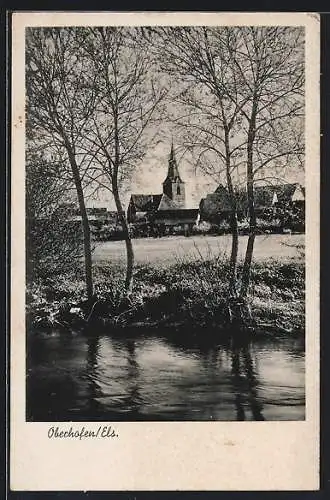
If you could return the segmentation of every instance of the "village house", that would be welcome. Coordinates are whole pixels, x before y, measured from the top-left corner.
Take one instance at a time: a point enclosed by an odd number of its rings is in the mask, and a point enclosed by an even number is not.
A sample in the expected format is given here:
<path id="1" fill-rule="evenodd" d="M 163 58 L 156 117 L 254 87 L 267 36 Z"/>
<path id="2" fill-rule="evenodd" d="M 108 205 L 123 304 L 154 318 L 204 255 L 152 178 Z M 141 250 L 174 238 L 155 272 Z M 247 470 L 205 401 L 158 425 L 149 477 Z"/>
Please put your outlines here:
<path id="1" fill-rule="evenodd" d="M 199 209 L 187 209 L 185 195 L 185 183 L 180 176 L 174 150 L 172 143 L 169 159 L 167 175 L 163 183 L 163 192 L 160 194 L 132 194 L 129 203 L 127 211 L 127 216 L 128 222 L 136 228 L 146 226 L 152 231 L 156 231 L 160 234 L 172 233 L 175 228 L 180 228 L 189 233 L 198 220 L 199 213 Z"/>
<path id="2" fill-rule="evenodd" d="M 284 208 L 295 208 L 301 210 L 304 215 L 305 208 L 305 189 L 298 183 L 255 186 L 254 191 L 254 204 L 257 217 L 261 218 L 272 209 L 274 214 Z M 201 200 L 199 208 L 200 210 L 200 220 L 216 224 L 219 224 L 224 221 L 229 221 L 232 208 L 229 194 L 227 188 L 220 184 L 215 191 Z M 240 221 L 248 216 L 248 205 L 246 191 L 241 189 L 236 191 L 237 214 Z"/>
<path id="3" fill-rule="evenodd" d="M 119 217 L 117 211 L 109 211 L 106 207 L 90 206 L 86 208 L 87 217 L 89 222 L 91 233 L 95 240 L 105 240 L 109 239 L 113 236 L 121 233 L 122 229 L 119 221 Z M 81 224 L 81 216 L 79 208 L 75 203 L 62 205 L 62 209 L 66 211 L 68 222 L 79 227 Z"/>
<path id="4" fill-rule="evenodd" d="M 86 211 L 88 219 L 91 225 L 95 224 L 100 226 L 107 224 L 119 224 L 117 211 L 110 211 L 105 207 L 86 207 Z M 73 222 L 81 222 L 81 215 L 78 207 L 72 204 L 70 210 L 68 219 Z"/>

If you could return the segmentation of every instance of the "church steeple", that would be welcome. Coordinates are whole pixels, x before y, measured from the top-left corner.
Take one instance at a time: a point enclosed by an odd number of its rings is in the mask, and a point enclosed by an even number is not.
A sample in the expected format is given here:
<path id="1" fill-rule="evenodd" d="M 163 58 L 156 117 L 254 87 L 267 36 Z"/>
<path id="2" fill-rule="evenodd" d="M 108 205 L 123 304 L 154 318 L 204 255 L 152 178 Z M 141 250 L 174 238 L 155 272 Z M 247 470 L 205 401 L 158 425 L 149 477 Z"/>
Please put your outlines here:
<path id="1" fill-rule="evenodd" d="M 169 157 L 167 177 L 163 183 L 163 192 L 172 200 L 177 204 L 178 208 L 185 208 L 185 190 L 184 183 L 181 178 L 179 172 L 174 149 L 173 141 L 172 139 L 171 149 Z"/>
<path id="2" fill-rule="evenodd" d="M 173 141 L 172 141 L 170 154 L 169 161 L 168 169 L 168 173 L 167 177 L 173 180 L 177 178 L 178 178 L 181 180 L 179 175 L 177 163 L 175 155 Z"/>

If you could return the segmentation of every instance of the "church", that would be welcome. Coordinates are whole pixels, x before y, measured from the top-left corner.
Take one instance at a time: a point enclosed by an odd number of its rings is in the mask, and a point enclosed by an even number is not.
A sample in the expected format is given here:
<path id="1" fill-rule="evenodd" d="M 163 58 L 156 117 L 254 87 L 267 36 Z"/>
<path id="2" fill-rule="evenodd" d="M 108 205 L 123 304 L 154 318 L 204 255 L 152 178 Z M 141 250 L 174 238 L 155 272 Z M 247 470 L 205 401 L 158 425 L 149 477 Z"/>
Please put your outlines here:
<path id="1" fill-rule="evenodd" d="M 172 144 L 168 164 L 168 170 L 167 175 L 163 183 L 163 192 L 160 194 L 132 194 L 129 203 L 127 211 L 127 218 L 129 223 L 135 226 L 149 224 L 152 228 L 157 230 L 161 234 L 172 233 L 174 227 L 178 227 L 189 233 L 197 222 L 199 211 L 198 209 L 189 209 L 185 208 L 186 204 L 185 197 L 185 184 L 180 175 L 175 155 L 173 143 Z"/>

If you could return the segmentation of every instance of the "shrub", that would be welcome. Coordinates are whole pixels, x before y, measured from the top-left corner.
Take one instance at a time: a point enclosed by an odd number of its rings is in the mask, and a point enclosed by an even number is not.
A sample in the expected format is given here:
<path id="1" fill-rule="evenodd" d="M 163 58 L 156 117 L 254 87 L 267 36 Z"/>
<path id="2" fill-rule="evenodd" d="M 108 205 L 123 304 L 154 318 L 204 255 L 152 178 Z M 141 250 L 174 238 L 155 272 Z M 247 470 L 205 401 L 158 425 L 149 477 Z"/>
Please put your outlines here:
<path id="1" fill-rule="evenodd" d="M 52 275 L 70 271 L 74 267 L 79 266 L 82 253 L 82 231 L 80 223 L 71 222 L 69 218 L 72 208 L 71 204 L 65 203 L 64 194 L 68 189 L 70 183 L 65 177 L 65 169 L 62 164 L 54 164 L 28 153 L 26 168 L 26 248 L 27 278 L 28 282 L 40 279 L 45 279 Z"/>
<path id="2" fill-rule="evenodd" d="M 82 256 L 82 244 L 81 229 L 80 225 L 73 224 L 67 220 L 66 216 L 55 211 L 49 217 L 41 219 L 33 218 L 27 218 L 26 233 L 27 273 L 28 282 L 39 278 L 44 279 L 55 274 L 59 274 L 70 271 L 75 267 L 80 267 L 80 260 Z"/>
<path id="3" fill-rule="evenodd" d="M 228 282 L 229 268 L 228 261 L 221 257 L 204 259 L 178 261 L 171 267 L 154 267 L 146 265 L 138 266 L 135 270 L 133 291 L 127 298 L 124 286 L 124 273 L 120 263 L 116 266 L 101 262 L 94 266 L 95 288 L 95 306 L 93 310 L 94 319 L 105 318 L 110 324 L 123 327 L 138 321 L 144 323 L 153 322 L 160 325 L 182 324 L 191 326 L 225 328 L 228 320 Z M 271 260 L 267 262 L 255 263 L 252 268 L 249 302 L 256 327 L 268 329 L 301 330 L 304 324 L 304 264 L 291 261 L 283 262 Z M 81 321 L 81 317 L 69 315 L 71 307 L 84 308 L 84 288 L 82 276 L 77 272 L 60 276 L 56 276 L 29 289 L 27 300 L 28 311 L 32 312 L 31 318 L 40 325 L 48 318 L 50 325 L 56 321 L 60 324 L 70 320 Z M 87 320 L 91 309 L 84 313 Z"/>

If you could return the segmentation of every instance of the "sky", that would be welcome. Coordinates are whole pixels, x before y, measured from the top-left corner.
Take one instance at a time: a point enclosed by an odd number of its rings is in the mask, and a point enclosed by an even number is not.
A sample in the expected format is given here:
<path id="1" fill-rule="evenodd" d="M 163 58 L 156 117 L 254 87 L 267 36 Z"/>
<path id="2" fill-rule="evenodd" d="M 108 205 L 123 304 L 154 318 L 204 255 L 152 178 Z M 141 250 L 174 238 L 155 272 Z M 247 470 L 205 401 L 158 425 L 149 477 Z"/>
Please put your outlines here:
<path id="1" fill-rule="evenodd" d="M 168 162 L 171 146 L 171 137 L 168 142 L 164 141 L 146 155 L 145 159 L 136 170 L 132 178 L 130 187 L 123 197 L 123 201 L 126 208 L 127 208 L 131 194 L 161 194 L 163 190 L 162 183 L 166 178 L 168 167 Z M 176 152 L 176 157 L 181 178 L 185 182 L 186 202 L 186 208 L 198 208 L 201 198 L 214 191 L 218 184 L 204 175 L 194 172 L 194 169 L 189 160 L 184 158 L 180 159 L 180 154 Z M 115 210 L 115 206 L 110 192 L 103 191 L 98 194 L 98 199 L 88 201 L 87 206 L 106 207 L 111 210 Z"/>
<path id="2" fill-rule="evenodd" d="M 122 197 L 123 205 L 127 208 L 131 194 L 162 194 L 162 184 L 167 174 L 168 166 L 168 162 L 171 146 L 171 137 L 168 141 L 164 140 L 156 147 L 147 153 L 145 159 L 137 168 L 131 180 L 131 184 L 127 191 Z M 190 159 L 186 157 L 181 158 L 180 151 L 174 142 L 174 147 L 180 175 L 185 184 L 186 200 L 186 208 L 198 208 L 201 199 L 216 189 L 219 183 L 204 174 L 200 172 L 196 172 Z M 88 200 L 87 207 L 107 207 L 108 210 L 115 210 L 115 205 L 110 192 L 104 190 L 98 193 L 97 198 Z M 304 185 L 304 173 L 293 169 L 289 166 L 283 174 L 283 182 L 298 182 Z M 224 178 L 221 183 L 225 184 Z"/>

